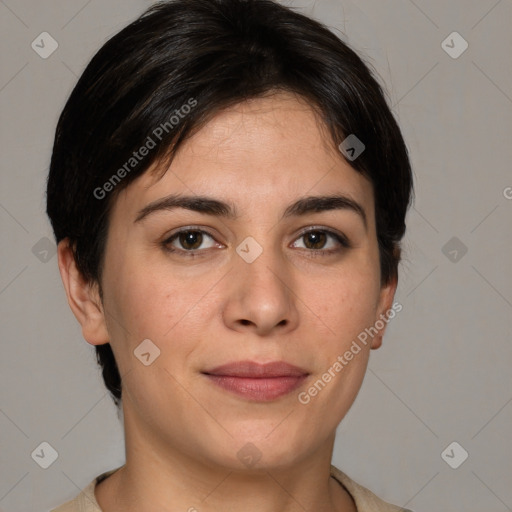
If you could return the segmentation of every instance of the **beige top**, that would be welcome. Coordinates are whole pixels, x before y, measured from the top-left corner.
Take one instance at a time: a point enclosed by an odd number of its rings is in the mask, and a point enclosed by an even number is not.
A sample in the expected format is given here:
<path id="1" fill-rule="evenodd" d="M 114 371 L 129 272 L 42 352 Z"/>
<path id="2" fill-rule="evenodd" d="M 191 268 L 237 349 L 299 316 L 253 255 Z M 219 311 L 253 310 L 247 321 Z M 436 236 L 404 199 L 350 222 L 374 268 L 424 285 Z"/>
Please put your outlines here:
<path id="1" fill-rule="evenodd" d="M 355 503 L 358 512 L 412 512 L 400 507 L 392 505 L 381 500 L 367 489 L 354 482 L 347 476 L 333 465 L 331 465 L 331 474 L 348 492 L 352 497 Z M 106 472 L 96 478 L 74 499 L 51 511 L 52 512 L 102 512 L 95 498 L 95 485 L 100 482 L 116 471 L 121 468 L 117 468 Z"/>

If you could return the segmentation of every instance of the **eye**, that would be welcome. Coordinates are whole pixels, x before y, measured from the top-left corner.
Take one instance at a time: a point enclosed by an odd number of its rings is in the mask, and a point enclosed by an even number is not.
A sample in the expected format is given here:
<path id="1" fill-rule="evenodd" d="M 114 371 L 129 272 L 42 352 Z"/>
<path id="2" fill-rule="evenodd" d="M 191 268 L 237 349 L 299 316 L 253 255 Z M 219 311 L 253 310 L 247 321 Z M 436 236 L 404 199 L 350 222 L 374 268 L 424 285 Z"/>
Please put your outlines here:
<path id="1" fill-rule="evenodd" d="M 185 252 L 192 253 L 196 251 L 205 250 L 219 245 L 210 234 L 203 230 L 197 229 L 191 229 L 189 228 L 178 231 L 166 239 L 162 244 L 167 251 L 172 252 Z"/>
<path id="2" fill-rule="evenodd" d="M 338 252 L 344 249 L 351 247 L 347 239 L 342 235 L 332 231 L 324 229 L 311 229 L 302 233 L 297 240 L 297 241 L 292 244 L 293 247 L 326 253 L 328 254 Z M 303 241 L 302 246 L 297 244 L 299 240 Z"/>

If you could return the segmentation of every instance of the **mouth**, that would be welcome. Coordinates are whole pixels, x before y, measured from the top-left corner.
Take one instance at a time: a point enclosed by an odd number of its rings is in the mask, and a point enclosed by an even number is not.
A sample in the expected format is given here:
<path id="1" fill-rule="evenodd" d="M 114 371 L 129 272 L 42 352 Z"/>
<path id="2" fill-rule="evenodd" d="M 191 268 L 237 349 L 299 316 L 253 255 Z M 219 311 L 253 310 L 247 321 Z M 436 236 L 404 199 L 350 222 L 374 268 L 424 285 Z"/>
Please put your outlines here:
<path id="1" fill-rule="evenodd" d="M 268 402 L 277 399 L 290 393 L 301 385 L 310 373 L 308 371 L 285 362 L 279 361 L 263 364 L 250 361 L 240 361 L 230 363 L 202 372 L 210 381 L 222 389 L 252 401 Z"/>

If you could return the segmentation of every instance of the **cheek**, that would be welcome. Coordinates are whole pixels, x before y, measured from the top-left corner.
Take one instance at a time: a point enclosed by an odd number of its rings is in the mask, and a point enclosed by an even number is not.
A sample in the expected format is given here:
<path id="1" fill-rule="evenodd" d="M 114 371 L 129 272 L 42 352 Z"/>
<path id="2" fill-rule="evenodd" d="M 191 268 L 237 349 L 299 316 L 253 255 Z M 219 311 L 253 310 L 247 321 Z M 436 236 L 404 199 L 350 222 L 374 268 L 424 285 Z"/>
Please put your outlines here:
<path id="1" fill-rule="evenodd" d="M 379 276 L 372 271 L 360 272 L 354 268 L 340 272 L 324 282 L 322 286 L 308 287 L 307 299 L 306 303 L 318 316 L 319 320 L 327 327 L 330 334 L 329 338 L 338 349 L 357 337 L 361 332 L 375 321 L 379 291 L 377 284 Z"/>
<path id="2" fill-rule="evenodd" d="M 314 324 L 323 326 L 321 336 L 311 337 L 314 342 L 309 348 L 318 360 L 315 377 L 299 397 L 299 403 L 304 405 L 305 410 L 315 410 L 315 416 L 319 418 L 330 418 L 323 427 L 328 430 L 339 423 L 351 407 L 362 384 L 366 371 L 370 350 L 370 343 L 361 342 L 360 336 L 368 326 L 372 325 L 375 319 L 376 290 L 374 282 L 368 278 L 358 278 L 355 272 L 349 278 L 333 280 L 321 290 L 309 295 L 308 302 L 314 312 L 316 304 L 319 319 Z M 317 350 L 320 345 L 322 350 Z"/>
<path id="3" fill-rule="evenodd" d="M 322 344 L 324 348 L 317 379 L 304 398 L 316 403 L 316 407 L 328 414 L 337 411 L 336 421 L 341 421 L 353 402 L 361 386 L 366 371 L 370 350 L 370 342 L 360 335 L 375 322 L 379 292 L 379 270 L 373 259 L 369 258 L 366 265 L 348 265 L 325 282 L 323 287 L 317 287 L 309 296 L 310 304 L 316 304 L 321 321 L 328 327 L 328 335 L 323 338 Z"/>
<path id="4" fill-rule="evenodd" d="M 123 344 L 123 352 L 129 353 L 145 339 L 150 339 L 162 350 L 172 342 L 174 350 L 186 349 L 187 340 L 194 338 L 194 334 L 205 320 L 205 311 L 209 306 L 209 297 L 204 295 L 219 279 L 217 275 L 204 276 L 200 279 L 192 279 L 171 272 L 168 266 L 156 265 L 146 260 L 134 257 L 131 261 L 127 256 L 123 262 L 112 266 L 105 288 L 108 292 L 105 296 L 107 315 L 107 325 L 115 344 Z"/>

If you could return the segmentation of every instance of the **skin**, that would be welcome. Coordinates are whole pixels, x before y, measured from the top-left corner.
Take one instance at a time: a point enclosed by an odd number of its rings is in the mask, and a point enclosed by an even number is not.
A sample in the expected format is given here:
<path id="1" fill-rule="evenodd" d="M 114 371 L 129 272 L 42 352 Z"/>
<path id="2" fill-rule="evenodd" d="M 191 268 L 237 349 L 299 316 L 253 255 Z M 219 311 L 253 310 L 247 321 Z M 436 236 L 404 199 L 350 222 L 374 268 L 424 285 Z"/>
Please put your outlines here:
<path id="1" fill-rule="evenodd" d="M 265 512 L 318 511 L 354 511 L 356 506 L 346 490 L 329 475 L 336 428 L 351 406 L 362 383 L 371 349 L 381 346 L 383 329 L 306 406 L 298 401 L 297 394 L 309 388 L 346 351 L 361 332 L 391 308 L 397 282 L 381 287 L 372 184 L 346 162 L 333 144 L 319 118 L 304 101 L 286 92 L 244 102 L 217 115 L 181 147 L 169 169 L 161 179 L 149 170 L 123 190 L 115 201 L 110 219 L 102 284 L 105 299 L 101 303 L 97 284 L 87 284 L 77 270 L 66 240 L 58 244 L 59 266 L 71 309 L 82 326 L 83 336 L 92 346 L 110 342 L 123 379 L 123 405 L 126 445 L 126 465 L 96 487 L 96 499 L 105 512 L 145 510 L 202 512 L 238 510 Z M 228 362 L 248 359 L 262 363 L 282 359 L 311 373 L 300 388 L 271 402 L 252 402 L 213 385 L 201 372 Z M 148 204 L 170 194 L 206 195 L 235 205 L 239 217 L 230 219 L 180 208 L 155 212 L 135 223 L 138 212 Z M 354 210 L 338 209 L 282 218 L 284 210 L 297 199 L 311 195 L 330 195 L 337 191 L 357 201 L 365 211 L 368 226 Z M 179 252 L 168 253 L 161 244 L 179 229 L 192 227 L 209 231 L 195 246 L 197 257 L 191 257 L 185 240 L 168 243 Z M 159 358 L 146 367 L 132 353 L 143 339 L 150 339 L 161 351 Z M 241 258 L 235 249 L 250 235 L 264 250 L 252 264 Z M 256 446 L 262 458 L 252 468 L 242 464 L 236 453 L 249 442 Z M 346 249 L 331 237 L 317 239 L 321 228 L 346 235 L 352 247 Z M 301 232 L 316 227 L 316 243 Z"/>

